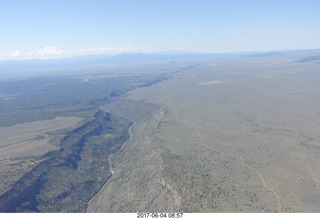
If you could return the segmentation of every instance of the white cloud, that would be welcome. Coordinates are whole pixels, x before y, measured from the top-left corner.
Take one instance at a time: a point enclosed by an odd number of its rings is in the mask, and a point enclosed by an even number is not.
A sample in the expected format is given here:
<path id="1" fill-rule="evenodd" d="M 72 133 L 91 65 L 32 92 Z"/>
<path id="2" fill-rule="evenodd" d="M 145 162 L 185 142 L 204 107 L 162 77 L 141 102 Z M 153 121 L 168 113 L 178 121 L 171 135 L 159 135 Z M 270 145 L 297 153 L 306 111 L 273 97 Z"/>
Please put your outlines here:
<path id="1" fill-rule="evenodd" d="M 37 55 L 44 56 L 55 56 L 63 54 L 65 52 L 62 50 L 60 50 L 55 47 L 49 46 L 45 47 L 43 49 L 37 50 L 35 54 Z"/>
<path id="2" fill-rule="evenodd" d="M 21 55 L 21 51 L 19 50 L 17 50 L 10 55 L 13 57 L 20 57 Z"/>
<path id="3" fill-rule="evenodd" d="M 139 49 L 138 48 L 130 47 L 106 47 L 102 46 L 102 47 L 95 48 L 83 49 L 75 51 L 73 52 L 79 55 L 90 54 L 114 54 L 121 53 L 132 52 L 139 51 Z M 140 51 L 142 51 L 141 49 Z"/>
<path id="4" fill-rule="evenodd" d="M 0 58 L 8 59 L 13 58 L 18 58 L 22 56 L 22 54 L 20 50 L 17 50 L 11 53 L 6 53 L 0 54 Z"/>
<path id="5" fill-rule="evenodd" d="M 14 52 L 10 53 L 6 53 L 0 54 L 0 59 L 40 59 L 59 58 L 70 57 L 74 56 L 87 55 L 93 55 L 114 54 L 124 53 L 139 52 L 148 52 L 152 51 L 152 48 L 148 47 L 143 49 L 141 49 L 134 47 L 104 47 L 106 46 L 91 48 L 75 50 L 64 50 L 51 46 L 47 46 L 43 48 L 35 51 L 27 52 L 22 52 L 21 50 L 17 50 Z"/>

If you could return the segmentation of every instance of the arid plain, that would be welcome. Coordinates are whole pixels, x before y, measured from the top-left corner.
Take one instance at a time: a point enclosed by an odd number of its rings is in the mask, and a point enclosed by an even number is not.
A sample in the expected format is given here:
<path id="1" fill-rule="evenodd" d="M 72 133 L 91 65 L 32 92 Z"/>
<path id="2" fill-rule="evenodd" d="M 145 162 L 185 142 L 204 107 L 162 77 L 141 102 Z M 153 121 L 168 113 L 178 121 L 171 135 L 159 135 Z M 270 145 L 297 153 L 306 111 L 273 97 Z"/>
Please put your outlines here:
<path id="1" fill-rule="evenodd" d="M 320 136 L 318 131 L 320 127 L 320 103 L 319 50 L 248 54 L 220 54 L 186 57 L 167 56 L 165 60 L 152 64 L 145 62 L 135 65 L 100 66 L 97 72 L 75 72 L 69 76 L 37 77 L 18 80 L 0 81 L 0 175 L 0 212 L 319 212 L 320 192 Z M 138 54 L 135 58 L 144 59 L 151 56 Z"/>
<path id="2" fill-rule="evenodd" d="M 124 97 L 104 107 L 108 111 L 130 119 L 135 122 L 132 128 L 132 138 L 112 157 L 113 174 L 109 181 L 89 202 L 88 212 L 180 211 L 185 212 L 319 212 L 320 192 L 320 137 L 319 133 L 320 123 L 320 90 L 319 63 L 314 61 L 299 62 L 295 52 L 285 56 L 277 54 L 220 59 L 213 61 L 202 62 L 190 69 L 171 74 L 169 79 L 149 87 L 140 88 L 130 92 Z"/>
<path id="3" fill-rule="evenodd" d="M 19 124 L 9 127 L 0 127 L 0 140 L 1 138 L 0 147 L 0 173 L 2 176 L 0 183 L 0 194 L 2 194 L 6 191 L 20 178 L 38 164 L 45 159 L 40 157 L 49 151 L 60 149 L 56 143 L 60 132 L 60 139 L 61 137 L 61 131 L 72 127 L 82 120 L 81 118 L 73 117 L 58 117 L 54 119 Z"/>

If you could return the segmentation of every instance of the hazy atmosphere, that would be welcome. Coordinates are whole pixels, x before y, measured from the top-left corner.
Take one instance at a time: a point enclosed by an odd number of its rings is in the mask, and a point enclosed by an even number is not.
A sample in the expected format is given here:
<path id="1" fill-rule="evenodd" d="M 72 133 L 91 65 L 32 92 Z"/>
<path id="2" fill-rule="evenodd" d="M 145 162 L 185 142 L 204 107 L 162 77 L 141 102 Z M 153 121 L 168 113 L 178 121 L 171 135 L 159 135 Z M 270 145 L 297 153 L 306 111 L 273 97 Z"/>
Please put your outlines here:
<path id="1" fill-rule="evenodd" d="M 78 0 L 57 0 L 53 1 L 31 0 L 2 0 L 0 4 L 0 28 L 1 36 L 0 59 L 63 57 L 88 54 L 110 54 L 128 52 L 220 52 L 309 49 L 320 48 L 320 32 L 319 28 L 320 18 L 319 10 L 320 4 L 319 0 L 286 0 L 280 1 L 274 0 L 266 1 L 244 0 L 239 1 L 233 0 L 220 1 L 212 0 L 164 0 L 158 1 L 138 0 L 134 1 L 128 0 L 96 0 L 92 1 Z"/>

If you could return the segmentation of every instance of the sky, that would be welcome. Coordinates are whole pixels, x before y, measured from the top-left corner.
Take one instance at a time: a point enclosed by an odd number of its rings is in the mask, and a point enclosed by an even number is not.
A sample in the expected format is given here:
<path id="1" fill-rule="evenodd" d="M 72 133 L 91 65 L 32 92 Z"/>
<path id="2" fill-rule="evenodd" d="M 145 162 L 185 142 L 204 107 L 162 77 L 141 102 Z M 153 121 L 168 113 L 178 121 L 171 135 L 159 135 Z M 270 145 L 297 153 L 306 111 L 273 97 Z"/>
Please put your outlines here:
<path id="1" fill-rule="evenodd" d="M 61 57 L 94 54 L 111 54 L 137 52 L 231 52 L 256 51 L 292 50 L 301 49 L 320 49 L 320 0 L 314 0 L 0 0 L 0 59 L 42 58 Z"/>

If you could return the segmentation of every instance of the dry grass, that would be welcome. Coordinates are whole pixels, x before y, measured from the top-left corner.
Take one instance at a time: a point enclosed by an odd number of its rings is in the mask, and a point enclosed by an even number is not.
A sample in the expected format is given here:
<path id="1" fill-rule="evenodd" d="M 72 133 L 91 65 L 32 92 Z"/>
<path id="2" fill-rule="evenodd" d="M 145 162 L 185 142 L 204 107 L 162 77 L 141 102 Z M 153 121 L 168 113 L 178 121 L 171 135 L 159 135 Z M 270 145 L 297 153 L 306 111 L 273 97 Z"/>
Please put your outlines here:
<path id="1" fill-rule="evenodd" d="M 158 124 L 145 129 L 137 125 L 132 139 L 126 146 L 126 152 L 119 155 L 119 164 L 115 168 L 116 174 L 99 194 L 99 198 L 95 199 L 94 210 L 109 211 L 116 206 L 119 211 L 180 210 L 188 212 L 319 212 L 320 192 L 319 180 L 320 176 L 320 160 L 320 137 L 318 133 L 320 126 L 320 94 L 318 70 L 320 65 L 309 63 L 290 65 L 284 57 L 282 60 L 239 61 L 203 65 L 151 87 L 138 89 L 128 94 L 126 106 L 121 109 L 131 116 L 138 115 L 139 119 L 143 118 L 141 110 L 134 111 L 131 105 L 134 101 L 159 105 L 164 112 L 164 116 Z M 163 201 L 162 196 L 167 196 L 169 206 Z M 151 204 L 145 204 L 146 200 L 153 200 Z M 157 156 L 157 161 L 149 158 Z M 128 195 L 123 194 L 118 191 L 124 191 Z M 125 161 L 130 157 L 130 162 Z M 150 124 L 155 120 L 150 120 Z"/>
<path id="2" fill-rule="evenodd" d="M 15 125 L 10 127 L 4 127 L 0 128 L 0 173 L 1 177 L 0 188 L 0 194 L 2 194 L 6 191 L 11 188 L 12 185 L 26 173 L 42 161 L 39 157 L 51 150 L 56 150 L 58 148 L 54 140 L 57 136 L 55 132 L 59 133 L 61 130 L 69 128 L 75 125 L 82 120 L 82 118 L 74 117 L 57 117 L 56 119 L 32 122 Z"/>
<path id="3" fill-rule="evenodd" d="M 56 149 L 56 146 L 48 142 L 53 138 L 50 133 L 71 127 L 81 121 L 83 119 L 76 117 L 57 117 L 57 118 L 50 120 L 31 122 L 15 125 L 10 127 L 4 127 L 0 128 L 0 160 L 7 159 L 23 157 L 41 155 L 47 152 L 47 151 Z"/>

